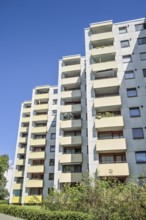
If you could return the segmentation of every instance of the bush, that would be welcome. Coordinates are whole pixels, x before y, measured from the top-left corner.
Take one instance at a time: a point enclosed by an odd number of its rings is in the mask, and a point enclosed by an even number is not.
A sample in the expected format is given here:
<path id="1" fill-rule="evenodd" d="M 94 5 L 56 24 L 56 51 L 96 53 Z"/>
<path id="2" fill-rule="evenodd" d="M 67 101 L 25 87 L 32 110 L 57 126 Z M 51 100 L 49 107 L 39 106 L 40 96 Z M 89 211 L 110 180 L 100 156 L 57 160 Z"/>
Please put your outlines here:
<path id="1" fill-rule="evenodd" d="M 0 213 L 2 213 L 17 217 L 29 220 L 66 220 L 93 220 L 95 219 L 92 215 L 86 214 L 79 212 L 68 211 L 64 212 L 58 211 L 47 211 L 43 209 L 35 209 L 35 206 L 33 210 L 33 208 L 11 205 L 0 205 Z"/>
<path id="2" fill-rule="evenodd" d="M 8 200 L 0 200 L 0 204 L 8 204 Z"/>

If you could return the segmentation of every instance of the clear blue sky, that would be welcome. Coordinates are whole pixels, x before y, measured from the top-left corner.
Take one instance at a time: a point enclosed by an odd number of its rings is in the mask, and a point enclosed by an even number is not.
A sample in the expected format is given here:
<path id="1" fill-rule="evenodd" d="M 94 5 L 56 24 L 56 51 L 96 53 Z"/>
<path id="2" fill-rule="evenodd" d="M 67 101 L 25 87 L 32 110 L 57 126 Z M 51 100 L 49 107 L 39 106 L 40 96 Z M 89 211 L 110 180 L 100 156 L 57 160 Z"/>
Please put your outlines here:
<path id="1" fill-rule="evenodd" d="M 112 20 L 116 22 L 144 17 L 146 14 L 146 0 L 141 0 L 137 1 L 131 0 L 109 0 L 40 0 L 0 0 L 0 83 L 0 120 L 1 124 L 0 129 L 0 154 L 7 153 L 12 161 L 14 157 L 20 110 L 21 103 L 22 101 L 31 99 L 32 88 L 38 85 L 49 84 L 57 84 L 58 72 L 58 59 L 65 55 L 78 54 L 84 55 L 84 28 L 88 27 L 90 23 L 113 19 Z"/>

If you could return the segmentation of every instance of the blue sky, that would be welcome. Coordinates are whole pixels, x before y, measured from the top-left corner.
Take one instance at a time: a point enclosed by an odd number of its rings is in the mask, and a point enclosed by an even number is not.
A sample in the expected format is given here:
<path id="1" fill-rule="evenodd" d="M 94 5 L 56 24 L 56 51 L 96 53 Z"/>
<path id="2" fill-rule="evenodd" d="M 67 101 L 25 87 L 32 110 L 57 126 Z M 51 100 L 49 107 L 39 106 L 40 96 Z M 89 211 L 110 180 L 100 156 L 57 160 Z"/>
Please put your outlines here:
<path id="1" fill-rule="evenodd" d="M 14 159 L 15 148 L 18 128 L 20 110 L 21 102 L 31 99 L 32 88 L 38 85 L 51 84 L 49 85 L 57 84 L 58 76 L 58 61 L 62 56 L 74 54 L 79 54 L 84 55 L 84 28 L 88 27 L 90 23 L 113 19 L 114 22 L 117 22 L 144 17 L 146 14 L 146 1 L 142 0 L 136 1 L 128 0 L 117 1 L 119 0 L 101 0 L 45 0 L 0 0 L 0 85 L 0 98 L 1 102 L 0 107 L 0 120 L 1 124 L 0 129 L 0 154 L 8 154 L 10 159 Z"/>

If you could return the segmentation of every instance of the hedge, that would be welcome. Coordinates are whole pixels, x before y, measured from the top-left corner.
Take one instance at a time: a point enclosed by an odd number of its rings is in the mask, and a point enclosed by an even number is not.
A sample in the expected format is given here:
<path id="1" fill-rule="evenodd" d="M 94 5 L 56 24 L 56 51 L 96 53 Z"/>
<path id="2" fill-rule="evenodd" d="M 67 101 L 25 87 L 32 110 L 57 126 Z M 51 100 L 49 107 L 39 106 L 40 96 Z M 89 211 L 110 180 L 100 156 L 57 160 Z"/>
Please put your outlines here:
<path id="1" fill-rule="evenodd" d="M 43 209 L 35 209 L 35 206 L 34 209 L 27 207 L 11 205 L 0 205 L 0 213 L 2 213 L 17 217 L 28 220 L 94 220 L 95 218 L 91 215 L 79 212 L 67 211 L 64 212 L 60 211 L 47 211 Z"/>
<path id="2" fill-rule="evenodd" d="M 8 200 L 0 200 L 0 204 L 8 204 Z"/>

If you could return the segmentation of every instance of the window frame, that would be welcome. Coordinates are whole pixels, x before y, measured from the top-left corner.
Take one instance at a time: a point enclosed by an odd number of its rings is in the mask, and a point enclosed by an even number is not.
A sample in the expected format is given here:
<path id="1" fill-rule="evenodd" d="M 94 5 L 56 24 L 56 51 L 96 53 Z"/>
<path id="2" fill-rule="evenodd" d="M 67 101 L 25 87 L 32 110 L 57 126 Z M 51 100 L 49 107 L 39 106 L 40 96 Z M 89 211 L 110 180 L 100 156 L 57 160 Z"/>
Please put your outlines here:
<path id="1" fill-rule="evenodd" d="M 142 69 L 143 75 L 143 77 L 146 77 L 146 68 L 144 69 Z"/>
<path id="2" fill-rule="evenodd" d="M 49 166 L 54 166 L 55 164 L 55 159 L 50 159 L 49 162 Z"/>
<path id="3" fill-rule="evenodd" d="M 50 152 L 53 153 L 55 152 L 55 145 L 51 145 L 50 148 Z"/>
<path id="4" fill-rule="evenodd" d="M 137 97 L 137 89 L 135 88 L 127 88 L 127 97 L 129 98 L 133 97 Z M 128 92 L 131 91 L 132 91 L 132 90 L 136 92 L 135 95 L 129 95 Z"/>
<path id="5" fill-rule="evenodd" d="M 138 107 L 132 107 L 128 109 L 130 110 L 129 111 L 130 117 L 140 117 L 141 116 L 140 112 L 140 108 Z M 133 114 L 132 116 L 131 111 L 134 110 L 138 110 L 139 114 L 138 115 L 134 114 L 136 115 Z"/>
<path id="6" fill-rule="evenodd" d="M 57 105 L 57 99 L 53 99 L 52 103 L 53 105 Z"/>
<path id="7" fill-rule="evenodd" d="M 129 71 L 125 71 L 124 77 L 126 79 L 124 80 L 133 79 L 135 78 L 134 71 L 133 70 Z M 132 75 L 133 73 L 133 77 L 128 77 L 130 78 L 126 77 L 127 74 L 127 77 L 129 73 L 130 74 Z"/>
<path id="8" fill-rule="evenodd" d="M 135 153 L 136 163 L 141 163 L 139 164 L 143 163 L 146 163 L 146 151 L 136 151 Z M 136 154 L 145 154 L 145 160 L 144 161 L 142 160 L 137 160 Z"/>
<path id="9" fill-rule="evenodd" d="M 129 32 L 127 31 L 127 26 L 119 27 L 119 34 L 124 34 L 126 33 Z M 123 30 L 123 32 L 121 32 Z M 124 31 L 125 30 L 125 31 Z"/>
<path id="10" fill-rule="evenodd" d="M 139 46 L 142 45 L 146 44 L 146 37 L 141 37 L 143 38 L 138 38 L 137 42 Z M 141 41 L 141 42 L 140 43 L 140 41 Z"/>
<path id="11" fill-rule="evenodd" d="M 146 52 L 142 52 L 141 54 L 140 52 L 140 59 L 141 61 L 145 61 L 146 60 Z M 143 59 L 142 59 L 141 55 L 144 55 L 145 53 L 145 58 Z"/>
<path id="12" fill-rule="evenodd" d="M 132 131 L 133 139 L 144 139 L 144 132 L 142 127 L 138 127 L 140 128 L 132 128 Z M 137 136 L 137 133 L 135 137 L 134 131 L 136 131 L 136 129 L 139 130 L 137 129 L 141 130 L 141 134 L 143 135 L 138 135 Z"/>
<path id="13" fill-rule="evenodd" d="M 58 89 L 54 89 L 53 92 L 53 94 L 58 94 Z"/>
<path id="14" fill-rule="evenodd" d="M 49 173 L 49 180 L 52 181 L 54 180 L 54 173 Z M 51 177 L 51 176 L 53 176 Z M 53 177 L 53 178 L 52 178 Z"/>
<path id="15" fill-rule="evenodd" d="M 56 121 L 54 119 L 51 123 L 51 127 L 56 127 Z"/>
<path id="16" fill-rule="evenodd" d="M 125 48 L 130 47 L 130 43 L 129 40 L 122 40 L 121 42 L 120 40 L 121 48 Z M 124 43 L 126 43 L 127 41 L 128 45 L 124 45 Z"/>
<path id="17" fill-rule="evenodd" d="M 132 62 L 132 56 L 130 55 L 124 55 L 122 56 L 123 62 L 123 63 L 127 63 Z M 126 61 L 125 58 L 127 57 L 128 58 L 129 56 L 130 60 Z"/>
<path id="18" fill-rule="evenodd" d="M 51 140 L 55 140 L 56 138 L 56 133 L 51 133 L 50 138 Z M 53 137 L 54 135 L 54 139 Z"/>

